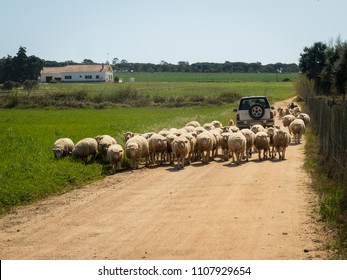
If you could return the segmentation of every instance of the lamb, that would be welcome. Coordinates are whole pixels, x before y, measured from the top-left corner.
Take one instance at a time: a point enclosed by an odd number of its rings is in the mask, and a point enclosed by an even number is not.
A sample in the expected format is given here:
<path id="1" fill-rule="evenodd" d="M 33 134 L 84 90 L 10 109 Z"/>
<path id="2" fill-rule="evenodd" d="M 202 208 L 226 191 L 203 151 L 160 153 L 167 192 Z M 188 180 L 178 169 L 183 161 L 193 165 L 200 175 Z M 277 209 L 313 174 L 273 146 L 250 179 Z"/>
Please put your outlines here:
<path id="1" fill-rule="evenodd" d="M 199 134 L 198 134 L 197 138 L 198 152 L 199 150 L 200 157 L 203 163 L 206 164 L 210 161 L 211 155 L 211 151 L 213 155 L 213 153 L 216 145 L 216 139 L 213 134 L 207 131 Z"/>
<path id="2" fill-rule="evenodd" d="M 295 116 L 290 114 L 283 116 L 282 121 L 284 127 L 289 127 L 290 123 L 295 120 Z"/>
<path id="3" fill-rule="evenodd" d="M 255 135 L 254 132 L 249 129 L 242 129 L 241 132 L 245 137 L 246 139 L 246 160 L 249 161 L 249 157 L 253 156 L 252 155 L 252 148 L 254 144 Z"/>
<path id="4" fill-rule="evenodd" d="M 121 165 L 124 159 L 124 151 L 122 146 L 118 144 L 113 144 L 107 148 L 106 161 L 112 164 L 112 172 L 115 173 L 121 169 Z"/>
<path id="5" fill-rule="evenodd" d="M 124 142 L 128 141 L 128 140 L 136 135 L 139 135 L 137 133 L 129 132 L 129 131 L 123 134 L 124 138 Z"/>
<path id="6" fill-rule="evenodd" d="M 52 150 L 54 153 L 55 158 L 61 158 L 66 156 L 71 155 L 73 148 L 74 150 L 74 145 L 73 141 L 69 138 L 61 138 L 57 140 L 56 140 L 54 144 L 54 146 Z"/>
<path id="7" fill-rule="evenodd" d="M 303 120 L 301 119 L 295 119 L 289 126 L 289 130 L 293 135 L 293 137 L 294 143 L 299 144 L 302 136 L 305 132 L 305 124 Z"/>
<path id="8" fill-rule="evenodd" d="M 98 148 L 98 144 L 96 140 L 93 138 L 85 138 L 81 140 L 77 142 L 77 143 L 72 151 L 72 157 L 77 159 L 78 158 L 84 159 L 86 163 L 86 160 L 87 162 L 89 156 L 93 156 L 92 157 L 94 160 L 97 153 Z"/>
<path id="9" fill-rule="evenodd" d="M 103 135 L 100 141 L 99 139 L 98 146 L 98 152 L 99 152 L 101 156 L 103 161 L 106 161 L 106 156 L 108 147 L 114 144 L 117 144 L 117 141 L 112 137 L 108 135 L 104 135 L 104 137 Z"/>
<path id="10" fill-rule="evenodd" d="M 167 139 L 163 136 L 159 134 L 153 134 L 148 140 L 149 146 L 149 150 L 150 158 L 152 162 L 156 162 L 158 166 L 162 164 L 164 160 L 165 156 L 167 152 Z"/>
<path id="11" fill-rule="evenodd" d="M 189 140 L 184 136 L 179 136 L 175 138 L 172 143 L 172 149 L 174 158 L 177 159 L 177 168 L 184 168 L 185 164 L 185 161 L 187 161 L 189 165 L 190 163 L 190 157 L 189 159 L 190 151 L 191 149 Z"/>
<path id="12" fill-rule="evenodd" d="M 291 141 L 290 135 L 288 131 L 284 129 L 280 128 L 281 129 L 276 129 L 273 138 L 273 147 L 275 150 L 279 155 L 279 159 L 283 160 L 285 159 L 285 155 L 286 149 L 289 145 Z M 274 158 L 274 151 L 272 154 Z"/>
<path id="13" fill-rule="evenodd" d="M 262 160 L 261 153 L 262 149 L 263 151 L 263 159 L 267 158 L 268 157 L 269 145 L 269 140 L 267 136 L 267 133 L 263 131 L 259 131 L 261 132 L 256 133 L 254 143 L 254 145 L 258 152 L 258 156 L 259 160 Z"/>
<path id="14" fill-rule="evenodd" d="M 300 113 L 297 115 L 297 119 L 302 119 L 304 122 L 306 127 L 310 122 L 310 116 L 308 114 L 304 113 Z"/>
<path id="15" fill-rule="evenodd" d="M 246 137 L 240 132 L 236 132 L 238 133 L 233 133 L 229 136 L 228 143 L 229 151 L 232 155 L 232 161 L 235 162 L 234 153 L 236 156 L 236 163 L 239 164 L 246 150 Z"/>
<path id="16" fill-rule="evenodd" d="M 135 135 L 135 136 L 129 139 L 125 144 L 126 154 L 127 156 L 130 160 L 130 165 L 132 169 L 138 169 L 139 167 L 139 163 L 141 158 L 145 158 L 145 166 L 149 166 L 149 145 L 147 139 L 144 137 L 139 135 Z"/>

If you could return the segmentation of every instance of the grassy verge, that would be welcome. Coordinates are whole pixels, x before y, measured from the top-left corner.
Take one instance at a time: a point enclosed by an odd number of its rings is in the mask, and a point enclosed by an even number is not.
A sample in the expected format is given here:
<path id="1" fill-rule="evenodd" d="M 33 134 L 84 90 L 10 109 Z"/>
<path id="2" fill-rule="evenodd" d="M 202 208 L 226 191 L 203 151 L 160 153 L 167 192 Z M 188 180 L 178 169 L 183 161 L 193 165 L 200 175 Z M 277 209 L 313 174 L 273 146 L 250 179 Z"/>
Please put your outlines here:
<path id="1" fill-rule="evenodd" d="M 320 164 L 321 160 L 319 152 L 319 141 L 318 136 L 315 135 L 310 127 L 308 127 L 305 134 L 307 139 L 305 147 L 306 155 L 305 167 L 311 176 L 314 189 L 320 197 L 319 208 L 319 214 L 325 222 L 327 226 L 337 232 L 337 238 L 328 245 L 330 249 L 336 252 L 335 259 L 347 259 L 347 224 L 346 213 L 343 213 L 343 209 L 346 208 L 343 204 L 344 198 L 343 186 L 338 182 L 328 177 L 324 169 L 324 166 Z"/>

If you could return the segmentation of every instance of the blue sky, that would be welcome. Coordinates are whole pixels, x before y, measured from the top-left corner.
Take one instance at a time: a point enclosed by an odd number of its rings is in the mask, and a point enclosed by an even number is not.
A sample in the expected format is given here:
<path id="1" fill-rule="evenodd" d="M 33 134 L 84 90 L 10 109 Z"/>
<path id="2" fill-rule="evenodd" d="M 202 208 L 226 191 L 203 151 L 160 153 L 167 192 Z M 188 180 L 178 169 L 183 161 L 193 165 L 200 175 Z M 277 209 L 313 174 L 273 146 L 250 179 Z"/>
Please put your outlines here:
<path id="1" fill-rule="evenodd" d="M 19 46 L 27 47 L 27 55 L 35 55 L 43 59 L 61 61 L 72 60 L 80 63 L 85 58 L 101 63 L 114 58 L 125 59 L 130 62 L 142 62 L 159 63 L 163 60 L 175 64 L 179 61 L 198 62 L 222 62 L 226 61 L 259 62 L 266 64 L 279 62 L 288 63 L 297 63 L 303 48 L 319 41 L 327 43 L 340 37 L 343 41 L 347 41 L 347 1 L 343 0 L 207 0 L 111 0 L 107 1 L 87 0 L 0 0 L 1 13 L 0 22 L 1 41 L 0 46 L 0 57 L 16 55 Z"/>

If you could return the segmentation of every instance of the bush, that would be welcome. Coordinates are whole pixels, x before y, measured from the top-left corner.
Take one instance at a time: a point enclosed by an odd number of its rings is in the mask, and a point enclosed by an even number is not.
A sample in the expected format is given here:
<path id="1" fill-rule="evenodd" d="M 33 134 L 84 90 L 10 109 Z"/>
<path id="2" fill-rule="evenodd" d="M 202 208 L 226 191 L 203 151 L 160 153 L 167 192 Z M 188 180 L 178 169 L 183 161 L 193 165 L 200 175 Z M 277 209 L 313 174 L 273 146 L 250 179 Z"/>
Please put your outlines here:
<path id="1" fill-rule="evenodd" d="M 14 87 L 15 83 L 12 81 L 6 81 L 5 83 L 4 81 L 3 88 L 5 90 L 12 90 Z"/>
<path id="2" fill-rule="evenodd" d="M 33 91 L 39 87 L 39 84 L 37 80 L 25 80 L 23 84 L 23 88 L 28 92 L 28 95 Z"/>

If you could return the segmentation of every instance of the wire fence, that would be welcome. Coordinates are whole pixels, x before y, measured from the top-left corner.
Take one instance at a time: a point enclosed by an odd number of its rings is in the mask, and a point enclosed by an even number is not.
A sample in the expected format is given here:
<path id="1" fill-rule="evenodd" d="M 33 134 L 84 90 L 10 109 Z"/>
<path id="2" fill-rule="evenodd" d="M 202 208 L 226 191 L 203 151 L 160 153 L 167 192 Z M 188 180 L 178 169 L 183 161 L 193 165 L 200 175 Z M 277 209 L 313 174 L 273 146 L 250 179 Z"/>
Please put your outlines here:
<path id="1" fill-rule="evenodd" d="M 320 153 L 323 163 L 326 168 L 328 175 L 342 182 L 347 182 L 347 104 L 335 104 L 333 105 L 326 100 L 315 97 L 310 97 L 307 101 L 308 108 L 314 128 L 319 136 L 320 146 Z"/>

